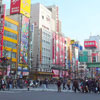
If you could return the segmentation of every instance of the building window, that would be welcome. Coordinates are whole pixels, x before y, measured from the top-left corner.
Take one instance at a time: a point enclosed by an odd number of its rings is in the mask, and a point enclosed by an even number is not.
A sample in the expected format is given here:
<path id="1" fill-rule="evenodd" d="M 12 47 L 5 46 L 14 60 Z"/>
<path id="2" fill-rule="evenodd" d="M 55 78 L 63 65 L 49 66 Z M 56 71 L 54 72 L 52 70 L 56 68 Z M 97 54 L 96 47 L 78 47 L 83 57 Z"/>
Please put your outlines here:
<path id="1" fill-rule="evenodd" d="M 5 50 L 3 50 L 3 56 L 6 57 L 10 57 L 10 59 L 12 55 L 12 58 L 16 58 L 16 53 L 14 52 L 9 51 Z M 11 53 L 12 53 L 12 54 L 11 55 Z"/>
<path id="2" fill-rule="evenodd" d="M 7 47 L 11 48 L 16 49 L 16 44 L 8 41 L 6 41 L 4 39 L 3 43 L 5 47 Z"/>
<path id="3" fill-rule="evenodd" d="M 42 16 L 42 19 L 44 19 L 44 16 Z"/>
<path id="4" fill-rule="evenodd" d="M 12 33 L 8 31 L 4 30 L 4 36 L 17 40 L 17 34 Z"/>
<path id="5" fill-rule="evenodd" d="M 93 62 L 96 62 L 96 56 L 93 56 Z"/>
<path id="6" fill-rule="evenodd" d="M 5 21 L 5 26 L 16 31 L 17 31 L 17 25 L 11 23 L 7 21 Z"/>

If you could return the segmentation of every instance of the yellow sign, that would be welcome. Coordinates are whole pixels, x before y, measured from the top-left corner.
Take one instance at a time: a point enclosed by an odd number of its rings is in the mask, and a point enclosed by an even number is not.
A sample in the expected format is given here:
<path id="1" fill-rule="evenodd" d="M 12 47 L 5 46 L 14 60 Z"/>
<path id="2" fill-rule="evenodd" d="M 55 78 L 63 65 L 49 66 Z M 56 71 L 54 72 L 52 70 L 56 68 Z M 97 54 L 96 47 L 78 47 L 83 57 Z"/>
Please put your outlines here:
<path id="1" fill-rule="evenodd" d="M 28 65 L 22 64 L 18 64 L 18 66 L 23 67 L 29 68 L 28 67 Z"/>
<path id="2" fill-rule="evenodd" d="M 75 40 L 71 40 L 71 44 L 74 44 L 75 42 Z"/>
<path id="3" fill-rule="evenodd" d="M 31 4 L 31 0 L 21 0 L 20 9 L 20 13 L 26 16 L 26 17 L 30 17 L 30 10 Z"/>

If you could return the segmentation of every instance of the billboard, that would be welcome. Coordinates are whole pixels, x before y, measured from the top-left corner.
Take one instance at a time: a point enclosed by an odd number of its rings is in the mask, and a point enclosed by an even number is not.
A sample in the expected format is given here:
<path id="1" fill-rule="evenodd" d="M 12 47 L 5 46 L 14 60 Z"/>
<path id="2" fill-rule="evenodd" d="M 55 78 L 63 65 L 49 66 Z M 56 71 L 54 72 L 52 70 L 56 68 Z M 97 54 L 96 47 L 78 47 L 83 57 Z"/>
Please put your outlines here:
<path id="1" fill-rule="evenodd" d="M 30 12 L 31 0 L 21 0 L 20 9 L 20 13 L 28 17 L 30 17 Z"/>
<path id="2" fill-rule="evenodd" d="M 26 16 L 26 17 L 30 17 L 30 12 L 31 0 L 11 0 L 10 10 L 10 14 L 17 14 L 18 13 L 19 14 L 20 13 Z"/>
<path id="3" fill-rule="evenodd" d="M 21 60 L 25 63 L 27 64 L 28 52 L 28 38 L 29 24 L 29 18 L 28 18 L 24 16 L 22 16 L 22 23 L 21 36 L 21 45 L 20 56 L 20 60 Z"/>
<path id="4" fill-rule="evenodd" d="M 97 42 L 95 41 L 84 41 L 84 47 L 87 48 L 92 48 L 90 49 L 94 48 L 92 49 L 97 48 Z"/>
<path id="5" fill-rule="evenodd" d="M 0 59 L 2 57 L 3 51 L 3 40 L 4 28 L 5 15 L 5 7 L 7 6 L 3 5 L 0 5 Z"/>
<path id="6" fill-rule="evenodd" d="M 20 13 L 20 0 L 11 0 L 10 9 L 10 14 L 13 14 Z"/>

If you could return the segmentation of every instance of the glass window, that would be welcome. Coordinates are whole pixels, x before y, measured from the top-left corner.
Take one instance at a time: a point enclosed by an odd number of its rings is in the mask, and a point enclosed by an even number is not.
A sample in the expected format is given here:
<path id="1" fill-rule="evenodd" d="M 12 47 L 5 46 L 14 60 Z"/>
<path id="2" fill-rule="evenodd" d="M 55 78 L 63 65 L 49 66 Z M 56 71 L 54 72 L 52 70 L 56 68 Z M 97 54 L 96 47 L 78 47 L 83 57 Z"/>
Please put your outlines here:
<path id="1" fill-rule="evenodd" d="M 7 21 L 5 21 L 5 26 L 14 30 L 17 31 L 17 25 L 11 23 Z"/>
<path id="2" fill-rule="evenodd" d="M 11 48 L 16 49 L 16 44 L 8 41 L 6 41 L 4 39 L 3 43 L 5 47 L 7 47 Z"/>
<path id="3" fill-rule="evenodd" d="M 17 34 L 12 33 L 8 31 L 4 30 L 4 36 L 17 40 Z"/>
<path id="4" fill-rule="evenodd" d="M 12 59 L 13 58 L 16 58 L 16 53 L 14 52 L 3 50 L 3 56 L 8 57 L 10 57 L 10 59 L 12 55 Z M 13 54 L 11 54 L 11 53 L 12 53 Z"/>

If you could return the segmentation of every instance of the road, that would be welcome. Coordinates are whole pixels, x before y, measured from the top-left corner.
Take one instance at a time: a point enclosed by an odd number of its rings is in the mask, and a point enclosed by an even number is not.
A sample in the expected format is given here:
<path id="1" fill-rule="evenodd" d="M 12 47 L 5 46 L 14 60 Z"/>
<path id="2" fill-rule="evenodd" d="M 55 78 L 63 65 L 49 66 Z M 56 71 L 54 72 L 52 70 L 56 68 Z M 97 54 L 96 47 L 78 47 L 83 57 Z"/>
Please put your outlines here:
<path id="1" fill-rule="evenodd" d="M 0 91 L 0 100 L 100 100 L 100 94 L 97 94 L 93 93 L 89 94 L 89 93 L 87 94 L 83 93 L 85 94 L 79 93 L 69 92 L 65 92 L 59 93 L 55 91 L 38 91 L 30 90 L 32 91 L 20 90 L 16 90 L 18 91 L 13 90 L 11 91 Z"/>

